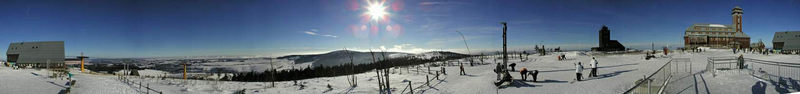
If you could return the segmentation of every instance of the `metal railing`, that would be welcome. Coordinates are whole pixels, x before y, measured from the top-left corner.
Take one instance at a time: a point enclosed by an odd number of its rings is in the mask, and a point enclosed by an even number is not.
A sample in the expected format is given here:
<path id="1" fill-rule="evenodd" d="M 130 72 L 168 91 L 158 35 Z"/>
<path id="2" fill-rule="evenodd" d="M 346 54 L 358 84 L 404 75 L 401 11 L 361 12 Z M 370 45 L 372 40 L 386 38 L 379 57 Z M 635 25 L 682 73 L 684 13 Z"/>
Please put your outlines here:
<path id="1" fill-rule="evenodd" d="M 740 69 L 739 63 L 740 59 L 736 57 L 714 57 L 708 59 L 708 63 L 707 70 L 711 72 L 715 76 L 719 74 L 731 74 L 740 75 L 745 74 L 750 75 L 757 78 L 765 80 L 777 85 L 787 85 L 787 83 L 800 83 L 799 79 L 800 77 L 800 63 L 792 63 L 772 61 L 763 60 L 748 58 L 742 58 L 741 60 L 743 64 L 741 68 L 745 69 Z M 800 88 L 796 87 L 784 87 L 785 89 L 795 91 L 800 91 Z"/>
<path id="2" fill-rule="evenodd" d="M 673 60 L 671 60 L 662 66 L 655 72 L 648 76 L 643 79 L 637 80 L 635 85 L 630 89 L 629 89 L 622 94 L 658 94 L 663 93 L 665 89 L 668 85 L 670 80 L 672 77 L 672 64 Z"/>
<path id="3" fill-rule="evenodd" d="M 746 69 L 751 70 L 750 74 L 754 76 L 758 77 L 762 79 L 766 79 L 772 81 L 790 80 L 790 81 L 800 79 L 800 63 L 790 63 L 782 62 L 770 61 L 747 58 L 744 58 L 745 64 L 748 64 L 747 65 Z"/>
<path id="4" fill-rule="evenodd" d="M 711 73 L 713 77 L 715 77 L 717 76 L 719 71 L 729 70 L 738 69 L 739 65 L 737 63 L 739 62 L 737 58 L 738 57 L 709 57 L 707 60 L 708 63 L 707 64 L 706 70 Z"/>

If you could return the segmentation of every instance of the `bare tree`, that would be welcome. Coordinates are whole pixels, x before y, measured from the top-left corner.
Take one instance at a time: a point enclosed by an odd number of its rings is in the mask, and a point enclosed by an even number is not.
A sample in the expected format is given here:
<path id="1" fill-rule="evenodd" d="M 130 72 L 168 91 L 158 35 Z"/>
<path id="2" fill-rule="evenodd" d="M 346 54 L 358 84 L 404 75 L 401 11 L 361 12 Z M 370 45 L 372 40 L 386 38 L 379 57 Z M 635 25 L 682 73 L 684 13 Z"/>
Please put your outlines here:
<path id="1" fill-rule="evenodd" d="M 349 62 L 351 67 L 350 71 L 347 72 L 354 73 L 355 71 L 354 67 L 355 65 L 353 63 L 353 55 L 345 48 L 344 48 L 346 53 L 349 55 L 350 62 Z M 351 74 L 353 75 L 347 76 L 348 78 L 348 83 L 349 83 L 351 87 L 356 87 L 357 85 L 356 78 L 355 74 Z"/>
<path id="2" fill-rule="evenodd" d="M 389 93 L 390 94 L 391 94 L 390 89 L 389 76 L 389 72 L 391 68 L 385 68 L 384 71 L 384 79 L 385 77 L 384 83 L 385 87 L 383 88 L 387 89 L 385 91 Z M 386 52 L 384 51 L 380 54 L 382 54 L 383 60 L 383 61 L 387 61 L 385 60 L 387 59 L 385 54 Z"/>
<path id="3" fill-rule="evenodd" d="M 377 76 L 379 89 L 380 93 L 384 93 L 382 92 L 383 88 L 383 85 L 380 73 L 380 71 L 377 67 L 376 69 L 376 74 Z M 373 63 L 377 63 L 376 61 L 374 52 L 370 49 L 370 53 L 372 57 Z M 380 63 L 378 63 L 379 65 L 380 67 Z"/>

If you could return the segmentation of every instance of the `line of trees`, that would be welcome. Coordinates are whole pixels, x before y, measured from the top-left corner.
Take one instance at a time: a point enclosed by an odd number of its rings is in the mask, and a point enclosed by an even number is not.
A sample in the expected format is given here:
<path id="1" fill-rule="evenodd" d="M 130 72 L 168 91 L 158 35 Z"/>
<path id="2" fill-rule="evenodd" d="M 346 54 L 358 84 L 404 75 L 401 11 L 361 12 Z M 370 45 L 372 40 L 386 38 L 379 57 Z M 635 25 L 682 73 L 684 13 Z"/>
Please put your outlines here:
<path id="1" fill-rule="evenodd" d="M 311 78 L 322 77 L 330 77 L 363 73 L 375 69 L 384 69 L 393 67 L 404 66 L 410 66 L 422 64 L 431 62 L 435 62 L 451 60 L 465 58 L 470 56 L 467 55 L 458 55 L 460 56 L 455 56 L 439 57 L 427 59 L 410 57 L 394 58 L 377 61 L 376 63 L 360 64 L 347 64 L 331 66 L 322 66 L 312 67 L 310 66 L 303 69 L 292 69 L 276 71 L 272 70 L 268 70 L 261 72 L 254 72 L 256 71 L 237 73 L 229 77 L 224 77 L 223 80 L 238 81 L 249 82 L 272 81 L 282 81 L 299 80 Z M 346 70 L 352 68 L 354 70 Z M 271 78 L 273 76 L 276 78 Z"/>

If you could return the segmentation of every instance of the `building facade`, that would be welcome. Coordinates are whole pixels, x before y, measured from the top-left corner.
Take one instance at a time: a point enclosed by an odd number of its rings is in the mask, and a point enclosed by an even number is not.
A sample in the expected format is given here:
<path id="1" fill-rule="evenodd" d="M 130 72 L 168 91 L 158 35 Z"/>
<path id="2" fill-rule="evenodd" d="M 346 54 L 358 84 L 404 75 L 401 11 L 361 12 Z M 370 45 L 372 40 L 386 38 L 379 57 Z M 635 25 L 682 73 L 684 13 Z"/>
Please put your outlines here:
<path id="1" fill-rule="evenodd" d="M 7 53 L 7 61 L 11 63 L 15 63 L 15 65 L 20 66 L 47 67 L 47 65 L 53 67 L 64 66 L 65 55 L 64 50 L 64 41 L 42 41 L 40 42 L 25 42 L 11 43 L 8 48 Z"/>
<path id="2" fill-rule="evenodd" d="M 750 41 L 750 37 L 742 31 L 742 8 L 736 6 L 732 11 L 732 21 L 733 25 L 713 24 L 694 24 L 687 28 L 685 32 L 684 38 L 685 46 L 690 49 L 700 47 L 723 48 L 749 48 Z"/>
<path id="3" fill-rule="evenodd" d="M 786 31 L 784 32 L 776 32 L 772 41 L 773 45 L 773 48 L 776 50 L 787 51 L 800 51 L 800 31 Z"/>

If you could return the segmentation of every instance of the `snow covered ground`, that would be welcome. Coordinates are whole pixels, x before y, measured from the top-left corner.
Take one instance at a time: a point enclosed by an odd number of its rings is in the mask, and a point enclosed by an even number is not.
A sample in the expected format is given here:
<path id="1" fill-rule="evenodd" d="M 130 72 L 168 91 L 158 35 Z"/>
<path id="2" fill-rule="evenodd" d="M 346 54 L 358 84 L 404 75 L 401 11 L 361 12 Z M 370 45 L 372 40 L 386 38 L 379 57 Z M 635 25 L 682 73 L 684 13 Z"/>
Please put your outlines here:
<path id="1" fill-rule="evenodd" d="M 495 67 L 493 59 L 484 60 L 490 64 L 473 66 L 465 65 L 467 75 L 458 75 L 459 66 L 445 66 L 447 75 L 440 76 L 441 80 L 432 80 L 429 86 L 425 85 L 426 74 L 433 79 L 433 74 L 426 73 L 428 69 L 423 65 L 408 68 L 402 67 L 392 69 L 390 80 L 393 93 L 406 93 L 410 91 L 407 87 L 408 83 L 402 80 L 410 80 L 412 88 L 415 93 L 448 94 L 481 94 L 494 93 L 517 94 L 616 94 L 621 93 L 633 86 L 635 81 L 654 72 L 672 58 L 691 58 L 691 70 L 684 67 L 675 71 L 691 73 L 684 76 L 677 77 L 689 82 L 674 82 L 677 88 L 670 93 L 695 94 L 700 93 L 723 94 L 739 94 L 760 93 L 773 94 L 783 92 L 798 92 L 797 87 L 790 84 L 788 86 L 772 85 L 777 82 L 759 80 L 749 75 L 739 74 L 720 74 L 712 77 L 709 72 L 705 72 L 707 57 L 734 56 L 739 56 L 727 50 L 711 51 L 700 53 L 688 53 L 676 52 L 662 58 L 644 60 L 644 54 L 593 55 L 580 52 L 566 52 L 543 56 L 530 55 L 528 60 L 522 60 L 513 56 L 508 62 L 517 64 L 516 69 L 526 68 L 530 70 L 540 70 L 538 82 L 522 81 L 518 72 L 511 72 L 516 81 L 507 87 L 497 88 L 492 83 L 495 79 L 496 74 L 492 71 Z M 299 85 L 293 85 L 292 81 L 275 82 L 275 87 L 270 87 L 270 82 L 244 82 L 193 80 L 146 78 L 130 77 L 135 82 L 141 82 L 167 94 L 227 94 L 244 89 L 249 94 L 309 94 L 332 93 L 378 93 L 376 74 L 375 71 L 357 74 L 358 87 L 349 87 L 346 76 L 313 78 L 297 81 Z M 41 74 L 46 71 L 38 71 L 29 69 L 13 70 L 6 67 L 0 67 L 0 91 L 13 94 L 24 93 L 36 94 L 55 93 L 59 92 L 66 80 L 44 78 L 31 74 L 31 72 Z M 73 94 L 117 94 L 144 93 L 143 89 L 138 89 L 137 85 L 132 85 L 121 82 L 113 75 L 97 75 L 76 73 L 77 84 L 73 90 Z M 582 62 L 586 68 L 591 57 L 596 57 L 599 62 L 598 77 L 572 83 L 575 75 L 573 63 Z M 763 55 L 745 53 L 745 57 L 764 60 L 800 63 L 800 55 Z M 559 61 L 555 59 L 557 54 L 566 54 L 567 60 Z M 440 67 L 431 67 L 431 71 L 439 71 Z M 38 87 L 34 90 L 25 87 Z M 584 74 L 590 72 L 585 69 Z M 331 85 L 331 90 L 326 86 Z M 459 62 L 467 62 L 465 59 Z M 51 80 L 54 84 L 47 82 Z"/>
<path id="2" fill-rule="evenodd" d="M 530 56 L 529 60 L 523 61 L 517 58 L 513 58 L 508 61 L 519 65 L 515 69 L 526 68 L 540 71 L 538 82 L 520 81 L 504 88 L 497 88 L 492 83 L 495 79 L 496 74 L 491 71 L 494 67 L 494 59 L 487 59 L 488 65 L 465 66 L 467 75 L 458 75 L 458 66 L 446 66 L 448 75 L 441 76 L 441 80 L 435 80 L 431 82 L 431 86 L 424 85 L 427 68 L 420 64 L 419 69 L 412 67 L 408 70 L 404 67 L 393 69 L 393 73 L 390 77 L 392 90 L 396 93 L 408 93 L 407 83 L 401 80 L 410 80 L 415 93 L 471 94 L 500 93 L 523 94 L 537 93 L 552 94 L 572 94 L 579 93 L 602 94 L 614 94 L 623 92 L 633 86 L 635 81 L 654 72 L 671 58 L 665 57 L 682 58 L 691 58 L 692 72 L 701 74 L 696 76 L 690 76 L 691 81 L 700 82 L 686 85 L 687 89 L 675 93 L 751 93 L 760 89 L 750 89 L 758 80 L 748 75 L 730 75 L 713 77 L 701 72 L 705 67 L 707 57 L 737 56 L 729 52 L 722 50 L 700 53 L 673 53 L 667 56 L 658 56 L 666 58 L 658 58 L 645 61 L 642 54 L 596 55 L 599 65 L 599 77 L 573 83 L 568 83 L 574 79 L 574 68 L 573 64 L 578 62 L 587 63 L 592 56 L 579 52 L 554 53 L 567 55 L 567 60 L 557 61 L 555 55 L 537 56 Z M 196 93 L 200 94 L 213 93 L 226 93 L 244 89 L 247 93 L 268 94 L 296 93 L 303 94 L 334 93 L 377 93 L 377 80 L 374 72 L 356 74 L 359 83 L 358 87 L 349 87 L 345 76 L 335 77 L 327 77 L 299 80 L 304 86 L 294 85 L 292 81 L 276 82 L 276 87 L 268 87 L 270 83 L 256 82 L 202 81 L 190 80 L 188 86 L 179 80 L 170 80 L 160 82 L 153 79 L 141 79 L 146 82 L 168 86 L 167 91 L 178 93 Z M 792 55 L 771 55 L 745 54 L 745 57 L 788 62 L 800 56 Z M 766 84 L 764 93 L 777 93 L 774 86 Z M 515 79 L 519 79 L 520 75 L 516 72 L 511 74 Z M 441 68 L 435 67 L 431 71 L 437 71 Z M 327 88 L 328 83 L 333 87 L 331 89 Z M 426 74 L 433 79 L 433 74 Z M 465 59 L 460 62 L 467 62 Z"/>

